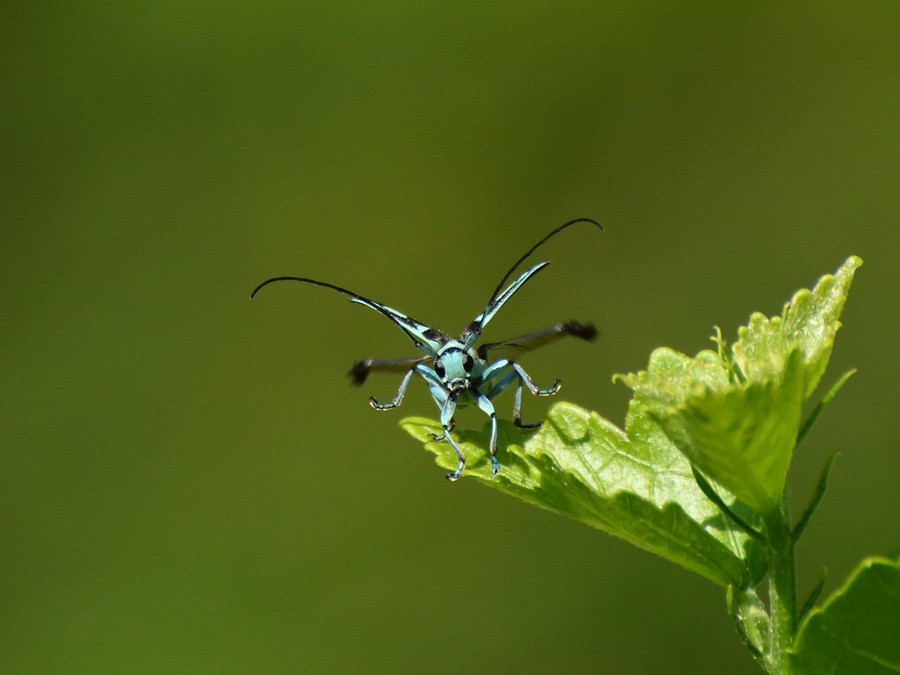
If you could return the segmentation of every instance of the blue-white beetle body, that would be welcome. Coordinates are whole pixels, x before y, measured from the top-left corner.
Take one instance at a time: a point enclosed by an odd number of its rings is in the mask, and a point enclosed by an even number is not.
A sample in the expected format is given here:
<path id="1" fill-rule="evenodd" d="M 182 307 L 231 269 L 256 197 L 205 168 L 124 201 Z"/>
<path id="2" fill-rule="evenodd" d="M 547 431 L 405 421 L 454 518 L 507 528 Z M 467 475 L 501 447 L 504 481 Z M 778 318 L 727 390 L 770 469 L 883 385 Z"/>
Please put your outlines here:
<path id="1" fill-rule="evenodd" d="M 549 261 L 538 263 L 524 272 L 501 293 L 502 286 L 523 261 L 550 238 L 572 224 L 585 221 L 603 229 L 596 221 L 580 218 L 566 223 L 551 232 L 535 245 L 512 266 L 498 285 L 485 308 L 463 331 L 459 338 L 455 339 L 398 311 L 335 285 L 303 277 L 278 277 L 262 282 L 251 294 L 251 299 L 263 286 L 276 281 L 295 281 L 324 286 L 350 296 L 351 301 L 367 306 L 384 315 L 404 331 L 424 356 L 402 359 L 357 361 L 349 372 L 355 384 L 362 384 L 371 371 L 406 372 L 396 395 L 390 403 L 380 403 L 373 397 L 369 402 L 376 410 L 389 410 L 400 405 L 413 374 L 417 373 L 424 379 L 439 409 L 443 434 L 435 440 L 446 439 L 459 457 L 458 468 L 446 476 L 450 481 L 459 478 L 465 466 L 465 456 L 450 434 L 456 408 L 471 401 L 491 419 L 490 450 L 493 476 L 500 469 L 496 458 L 497 428 L 496 415 L 492 399 L 511 385 L 517 383 L 513 413 L 513 422 L 519 427 L 539 427 L 541 423 L 523 424 L 520 417 L 522 385 L 536 396 L 554 395 L 561 388 L 558 379 L 550 388 L 540 389 L 517 362 L 504 358 L 488 363 L 490 349 L 507 347 L 523 351 L 537 347 L 564 335 L 572 335 L 589 341 L 596 336 L 596 329 L 591 325 L 572 321 L 558 324 L 550 328 L 501 342 L 476 345 L 485 326 L 506 302 L 535 274 L 548 265 Z"/>

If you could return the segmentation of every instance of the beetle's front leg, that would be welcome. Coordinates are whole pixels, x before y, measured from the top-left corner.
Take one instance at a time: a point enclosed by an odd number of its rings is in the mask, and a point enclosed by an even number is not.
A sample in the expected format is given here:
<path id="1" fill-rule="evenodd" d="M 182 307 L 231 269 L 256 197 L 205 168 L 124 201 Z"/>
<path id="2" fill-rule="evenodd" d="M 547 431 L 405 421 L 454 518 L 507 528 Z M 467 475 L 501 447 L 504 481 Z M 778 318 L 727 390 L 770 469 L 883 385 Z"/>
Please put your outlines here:
<path id="1" fill-rule="evenodd" d="M 522 428 L 542 428 L 542 422 L 530 423 L 522 423 L 521 418 L 521 403 L 522 387 L 523 383 L 528 387 L 530 392 L 534 395 L 541 396 L 550 396 L 556 394 L 561 387 L 561 383 L 558 379 L 554 382 L 553 386 L 547 389 L 540 389 L 523 368 L 514 362 L 510 362 L 518 379 L 518 381 L 514 400 L 513 421 L 516 426 Z"/>
<path id="2" fill-rule="evenodd" d="M 485 395 L 474 389 L 471 394 L 477 406 L 490 417 L 491 427 L 491 431 L 489 447 L 492 467 L 492 477 L 498 473 L 499 469 L 499 464 L 496 456 L 497 446 L 497 423 L 495 410 L 489 398 Z"/>
<path id="3" fill-rule="evenodd" d="M 543 423 L 539 421 L 534 423 L 523 423 L 521 420 L 522 381 L 520 377 L 517 385 L 514 399 L 513 418 L 514 425 L 520 428 L 541 428 Z"/>
<path id="4" fill-rule="evenodd" d="M 521 417 L 522 380 L 520 374 L 514 369 L 509 370 L 496 382 L 487 395 L 487 397 L 491 399 L 506 389 L 514 382 L 517 384 L 514 400 L 513 417 L 513 422 L 517 427 L 524 428 L 541 428 L 542 422 L 530 423 L 522 423 Z M 508 362 L 504 367 L 509 368 L 511 367 Z M 500 374 L 495 372 L 494 375 Z"/>
<path id="5" fill-rule="evenodd" d="M 542 389 L 538 387 L 527 373 L 518 363 L 502 359 L 490 365 L 485 371 L 484 379 L 488 380 L 496 377 L 507 370 L 493 386 L 486 396 L 491 399 L 509 387 L 513 382 L 517 382 L 513 412 L 513 421 L 516 426 L 522 428 L 541 428 L 542 422 L 530 423 L 522 423 L 521 418 L 521 398 L 523 382 L 532 394 L 540 396 L 547 396 L 555 394 L 559 391 L 561 384 L 558 379 L 553 386 L 547 389 Z"/>
<path id="6" fill-rule="evenodd" d="M 441 423 L 443 431 L 443 438 L 446 439 L 457 455 L 459 461 L 457 469 L 446 475 L 446 478 L 451 481 L 457 480 L 464 469 L 466 461 L 463 453 L 450 434 L 450 430 L 452 426 L 452 422 L 456 407 L 456 394 L 449 394 L 441 410 Z"/>
<path id="7" fill-rule="evenodd" d="M 418 365 L 419 372 L 426 381 L 430 392 L 438 408 L 442 411 L 449 397 L 449 393 L 435 372 L 427 366 Z M 445 440 L 446 433 L 437 434 L 429 432 L 432 440 L 439 442 Z M 451 416 L 449 423 L 449 431 L 455 427 L 455 419 Z"/>
<path id="8" fill-rule="evenodd" d="M 429 431 L 429 435 L 433 441 L 439 442 L 443 441 L 447 437 L 445 433 L 438 434 L 430 432 Z M 449 425 L 449 431 L 451 431 L 456 427 L 455 418 L 451 418 Z"/>
<path id="9" fill-rule="evenodd" d="M 412 368 L 405 375 L 401 383 L 397 393 L 392 402 L 385 404 L 379 403 L 374 396 L 370 397 L 369 402 L 374 409 L 382 411 L 392 409 L 399 406 L 401 404 L 406 392 L 407 387 L 414 372 L 416 372 L 416 368 Z"/>
<path id="10" fill-rule="evenodd" d="M 510 364 L 518 374 L 520 378 L 520 383 L 523 382 L 532 394 L 538 396 L 549 396 L 554 395 L 561 389 L 561 382 L 557 379 L 552 386 L 546 389 L 540 389 L 537 385 L 523 368 L 517 362 L 510 362 Z"/>

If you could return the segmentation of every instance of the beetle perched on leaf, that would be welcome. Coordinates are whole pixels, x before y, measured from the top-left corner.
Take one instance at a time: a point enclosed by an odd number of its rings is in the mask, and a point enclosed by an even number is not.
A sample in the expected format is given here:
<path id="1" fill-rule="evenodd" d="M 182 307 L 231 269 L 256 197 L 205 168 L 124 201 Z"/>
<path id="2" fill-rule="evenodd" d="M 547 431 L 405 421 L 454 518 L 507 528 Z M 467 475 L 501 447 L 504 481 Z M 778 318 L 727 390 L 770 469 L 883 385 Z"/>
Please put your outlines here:
<path id="1" fill-rule="evenodd" d="M 500 470 L 497 458 L 497 421 L 492 399 L 515 382 L 516 388 L 512 420 L 517 427 L 540 428 L 540 423 L 526 424 L 521 421 L 521 399 L 523 384 L 535 396 L 555 395 L 561 387 L 558 379 L 550 388 L 540 388 L 517 362 L 504 358 L 489 362 L 490 352 L 495 349 L 510 348 L 526 351 L 568 335 L 591 341 L 597 336 L 594 325 L 571 321 L 557 324 L 549 328 L 499 342 L 476 345 L 485 326 L 508 300 L 535 274 L 551 263 L 547 260 L 532 266 L 501 292 L 503 285 L 522 262 L 552 237 L 573 224 L 586 222 L 602 230 L 602 226 L 592 219 L 578 218 L 556 228 L 534 245 L 511 266 L 495 289 L 485 308 L 463 331 L 457 340 L 396 310 L 338 286 L 309 278 L 289 276 L 271 278 L 258 285 L 250 295 L 251 299 L 266 285 L 280 281 L 292 281 L 324 286 L 349 296 L 351 301 L 367 306 L 384 315 L 400 328 L 425 355 L 417 357 L 383 360 L 364 360 L 355 362 L 349 372 L 355 384 L 362 385 L 370 372 L 379 371 L 405 373 L 394 399 L 389 403 L 380 403 L 372 396 L 369 403 L 377 410 L 390 410 L 401 404 L 413 374 L 418 373 L 426 382 L 432 396 L 440 410 L 440 422 L 444 432 L 434 440 L 447 440 L 459 459 L 458 467 L 446 476 L 451 481 L 458 479 L 465 467 L 466 459 L 461 449 L 451 436 L 456 409 L 471 401 L 491 419 L 490 451 L 493 476 Z"/>

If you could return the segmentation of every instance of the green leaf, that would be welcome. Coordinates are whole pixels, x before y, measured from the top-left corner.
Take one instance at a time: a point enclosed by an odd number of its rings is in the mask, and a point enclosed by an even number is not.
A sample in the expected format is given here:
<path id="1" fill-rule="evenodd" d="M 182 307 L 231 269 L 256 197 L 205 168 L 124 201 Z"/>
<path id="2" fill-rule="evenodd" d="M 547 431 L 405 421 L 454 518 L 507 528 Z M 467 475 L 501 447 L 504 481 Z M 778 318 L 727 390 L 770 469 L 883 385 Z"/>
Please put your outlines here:
<path id="1" fill-rule="evenodd" d="M 811 592 L 807 599 L 802 606 L 798 615 L 800 621 L 802 621 L 813 608 L 819 597 L 824 587 L 827 577 L 827 569 L 824 569 L 819 581 Z"/>
<path id="2" fill-rule="evenodd" d="M 900 672 L 900 565 L 897 561 L 874 557 L 863 561 L 851 575 L 845 585 L 834 593 L 822 607 L 812 610 L 801 624 L 793 649 L 791 659 L 797 674 L 842 673 L 861 675 L 880 673 Z"/>
<path id="3" fill-rule="evenodd" d="M 719 584 L 746 588 L 764 575 L 764 554 L 760 546 L 731 524 L 699 490 L 687 461 L 639 406 L 632 402 L 624 431 L 599 416 L 568 403 L 557 403 L 550 409 L 541 431 L 522 430 L 507 422 L 499 422 L 498 457 L 502 471 L 492 480 L 487 456 L 488 426 L 482 432 L 454 431 L 467 458 L 465 475 L 533 504 L 563 514 L 624 539 L 694 571 Z M 448 469 L 456 468 L 456 456 L 447 443 L 433 441 L 430 435 L 441 432 L 437 421 L 411 417 L 400 424 L 436 456 L 437 464 Z"/>
<path id="4" fill-rule="evenodd" d="M 798 375 L 802 382 L 802 397 L 805 402 L 811 396 L 824 372 L 833 347 L 834 335 L 841 325 L 839 320 L 855 271 L 863 263 L 860 258 L 851 255 L 834 274 L 822 276 L 812 290 L 803 289 L 796 292 L 790 302 L 785 305 L 782 315 L 768 319 L 760 313 L 753 314 L 749 325 L 738 330 L 739 340 L 733 347 L 734 359 L 748 379 L 759 381 L 778 376 L 785 370 L 785 361 L 796 349 L 801 352 L 803 366 Z"/>
<path id="5" fill-rule="evenodd" d="M 834 397 L 849 379 L 852 375 L 856 373 L 856 369 L 851 369 L 844 374 L 826 393 L 816 405 L 803 424 L 799 432 L 795 445 L 799 446 L 813 425 L 824 408 Z"/>
<path id="6" fill-rule="evenodd" d="M 736 590 L 729 586 L 726 597 L 728 608 L 740 636 L 758 661 L 763 665 L 765 652 L 770 630 L 770 622 L 767 610 L 754 589 Z"/>
<path id="7" fill-rule="evenodd" d="M 826 490 L 831 471 L 839 455 L 836 451 L 828 459 L 820 475 L 813 493 L 808 504 L 803 513 L 794 526 L 791 535 L 796 544 L 805 529 L 818 506 Z"/>
<path id="8" fill-rule="evenodd" d="M 820 380 L 833 347 L 834 336 L 840 325 L 838 320 L 855 270 L 863 261 L 851 256 L 834 275 L 823 276 L 813 290 L 798 291 L 779 316 L 769 318 L 754 312 L 748 325 L 738 329 L 739 340 L 729 349 L 718 335 L 719 351 L 704 350 L 692 359 L 666 347 L 653 351 L 647 371 L 617 377 L 636 392 L 636 399 L 697 468 L 759 513 L 769 513 L 780 507 L 788 468 L 801 425 L 801 410 Z"/>

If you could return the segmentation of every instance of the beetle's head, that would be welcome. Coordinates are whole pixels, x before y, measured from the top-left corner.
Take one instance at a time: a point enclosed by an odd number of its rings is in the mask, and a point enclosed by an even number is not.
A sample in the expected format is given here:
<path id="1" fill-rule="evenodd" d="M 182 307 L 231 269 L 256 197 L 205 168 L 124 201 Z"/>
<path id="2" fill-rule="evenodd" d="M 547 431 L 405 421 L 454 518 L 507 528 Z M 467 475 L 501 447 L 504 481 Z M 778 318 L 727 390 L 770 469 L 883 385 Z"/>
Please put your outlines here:
<path id="1" fill-rule="evenodd" d="M 447 390 L 452 393 L 461 393 L 469 389 L 474 378 L 478 375 L 479 366 L 479 360 L 472 350 L 466 350 L 455 344 L 449 344 L 438 356 L 435 361 L 434 370 Z"/>

